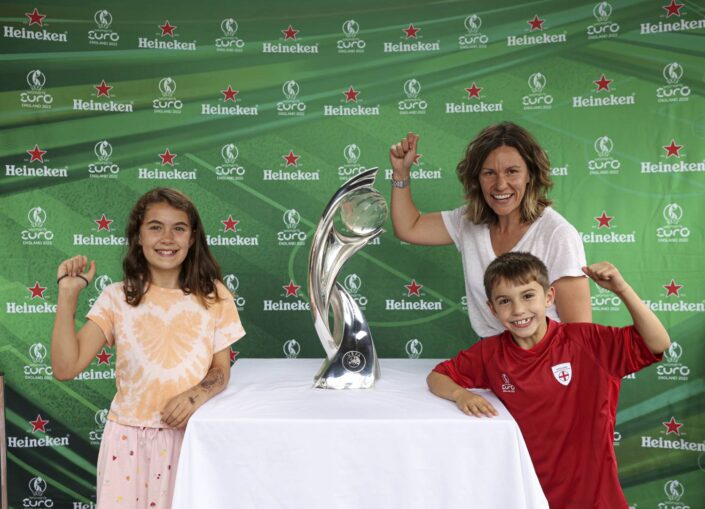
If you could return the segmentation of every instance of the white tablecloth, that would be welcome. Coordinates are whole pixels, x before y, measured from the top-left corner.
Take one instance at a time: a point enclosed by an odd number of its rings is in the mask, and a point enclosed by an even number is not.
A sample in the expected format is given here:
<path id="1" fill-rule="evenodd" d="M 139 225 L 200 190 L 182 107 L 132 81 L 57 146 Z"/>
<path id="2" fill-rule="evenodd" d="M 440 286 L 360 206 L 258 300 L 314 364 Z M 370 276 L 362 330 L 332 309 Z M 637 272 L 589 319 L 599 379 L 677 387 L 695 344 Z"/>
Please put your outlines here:
<path id="1" fill-rule="evenodd" d="M 337 391 L 310 388 L 322 360 L 314 359 L 241 359 L 233 366 L 229 388 L 199 409 L 188 423 L 179 464 L 173 509 L 262 509 L 417 508 L 530 509 L 548 507 L 517 424 L 492 392 L 484 394 L 501 414 L 491 419 L 464 416 L 453 403 L 433 396 L 427 389 L 425 378 L 437 361 L 429 360 L 381 359 L 382 376 L 372 390 Z"/>

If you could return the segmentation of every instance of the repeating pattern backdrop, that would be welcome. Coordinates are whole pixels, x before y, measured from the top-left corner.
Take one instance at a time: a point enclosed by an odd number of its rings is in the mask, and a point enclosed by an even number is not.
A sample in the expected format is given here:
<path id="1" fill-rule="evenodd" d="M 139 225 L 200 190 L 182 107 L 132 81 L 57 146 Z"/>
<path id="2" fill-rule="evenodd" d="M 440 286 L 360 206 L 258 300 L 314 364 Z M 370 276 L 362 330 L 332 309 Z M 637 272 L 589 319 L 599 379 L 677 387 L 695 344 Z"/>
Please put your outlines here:
<path id="1" fill-rule="evenodd" d="M 705 180 L 705 7 L 702 2 L 666 0 L 491 2 L 310 2 L 70 2 L 3 2 L 0 8 L 0 56 L 1 284 L 0 367 L 7 377 L 10 506 L 93 508 L 96 454 L 114 387 L 115 353 L 106 347 L 76 380 L 62 384 L 52 379 L 48 349 L 57 295 L 55 272 L 59 261 L 80 252 L 97 261 L 98 277 L 81 297 L 79 322 L 106 284 L 120 279 L 127 211 L 142 193 L 155 186 L 176 186 L 191 196 L 200 209 L 214 254 L 220 262 L 248 333 L 231 357 L 324 357 L 307 308 L 306 265 L 311 235 L 328 197 L 348 178 L 366 168 L 380 166 L 377 187 L 389 197 L 388 147 L 411 130 L 421 134 L 420 154 L 412 175 L 414 197 L 421 210 L 451 209 L 462 204 L 464 195 L 453 171 L 469 140 L 487 124 L 510 119 L 530 129 L 549 153 L 553 167 L 555 207 L 581 232 L 589 261 L 612 260 L 667 326 L 674 344 L 661 363 L 624 380 L 614 441 L 627 500 L 635 509 L 703 507 L 705 455 L 704 379 L 705 273 L 702 263 Z M 387 233 L 347 263 L 340 278 L 366 311 L 380 356 L 446 358 L 477 340 L 468 324 L 460 259 L 454 247 L 426 248 L 400 243 L 389 225 Z M 629 315 L 618 299 L 591 285 L 595 322 L 626 325 Z"/>

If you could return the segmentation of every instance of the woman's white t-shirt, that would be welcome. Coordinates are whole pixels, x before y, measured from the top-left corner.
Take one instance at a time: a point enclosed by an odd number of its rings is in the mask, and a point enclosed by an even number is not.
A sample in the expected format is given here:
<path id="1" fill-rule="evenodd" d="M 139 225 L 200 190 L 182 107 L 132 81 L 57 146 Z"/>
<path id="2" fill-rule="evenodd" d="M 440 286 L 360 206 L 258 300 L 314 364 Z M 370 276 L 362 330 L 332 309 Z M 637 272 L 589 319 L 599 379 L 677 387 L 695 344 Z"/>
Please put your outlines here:
<path id="1" fill-rule="evenodd" d="M 468 313 L 473 330 L 481 337 L 489 337 L 503 332 L 504 328 L 492 314 L 488 307 L 483 282 L 484 273 L 489 264 L 497 257 L 492 248 L 488 224 L 474 224 L 465 217 L 466 205 L 456 209 L 442 212 L 442 216 L 446 229 L 461 254 L 465 279 Z M 529 252 L 543 261 L 547 268 L 551 284 L 562 277 L 579 277 L 584 275 L 581 269 L 586 263 L 584 248 L 578 232 L 568 221 L 552 208 L 547 207 L 539 218 L 535 220 L 511 251 Z M 547 316 L 554 320 L 559 321 L 554 304 L 547 311 Z"/>

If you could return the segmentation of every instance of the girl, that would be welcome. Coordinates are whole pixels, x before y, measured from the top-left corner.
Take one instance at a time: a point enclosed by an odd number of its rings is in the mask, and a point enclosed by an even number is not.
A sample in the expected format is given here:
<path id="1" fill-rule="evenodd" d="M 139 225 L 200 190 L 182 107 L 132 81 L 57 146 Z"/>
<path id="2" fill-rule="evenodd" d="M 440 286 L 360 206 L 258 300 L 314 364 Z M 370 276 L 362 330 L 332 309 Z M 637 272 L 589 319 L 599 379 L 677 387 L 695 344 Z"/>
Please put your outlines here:
<path id="1" fill-rule="evenodd" d="M 112 402 L 99 453 L 97 469 L 97 506 L 101 508 L 170 508 L 179 453 L 186 423 L 197 408 L 227 386 L 229 379 L 229 346 L 244 335 L 232 296 L 222 283 L 219 266 L 209 251 L 202 223 L 195 207 L 185 195 L 174 189 L 156 188 L 142 196 L 131 211 L 127 225 L 128 251 L 123 261 L 124 281 L 105 288 L 89 312 L 84 326 L 76 334 L 74 318 L 80 291 L 92 281 L 96 273 L 95 262 L 79 255 L 60 263 L 57 273 L 59 291 L 56 316 L 51 344 L 51 358 L 54 375 L 58 380 L 71 380 L 83 370 L 105 344 L 116 346 L 116 394 Z"/>

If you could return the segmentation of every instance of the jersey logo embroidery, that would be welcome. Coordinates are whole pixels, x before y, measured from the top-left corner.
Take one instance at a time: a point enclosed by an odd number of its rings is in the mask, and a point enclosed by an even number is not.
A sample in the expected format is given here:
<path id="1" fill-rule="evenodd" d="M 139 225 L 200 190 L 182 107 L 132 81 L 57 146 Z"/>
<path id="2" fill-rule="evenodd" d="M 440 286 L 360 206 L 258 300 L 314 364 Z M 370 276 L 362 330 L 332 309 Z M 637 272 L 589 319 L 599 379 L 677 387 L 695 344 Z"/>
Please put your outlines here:
<path id="1" fill-rule="evenodd" d="M 508 376 L 504 373 L 501 376 L 503 382 L 501 386 L 502 392 L 509 393 L 514 393 L 515 391 L 515 387 L 510 381 Z"/>
<path id="2" fill-rule="evenodd" d="M 553 375 L 558 382 L 564 386 L 568 386 L 572 378 L 572 369 L 570 363 L 561 363 L 551 367 Z"/>

